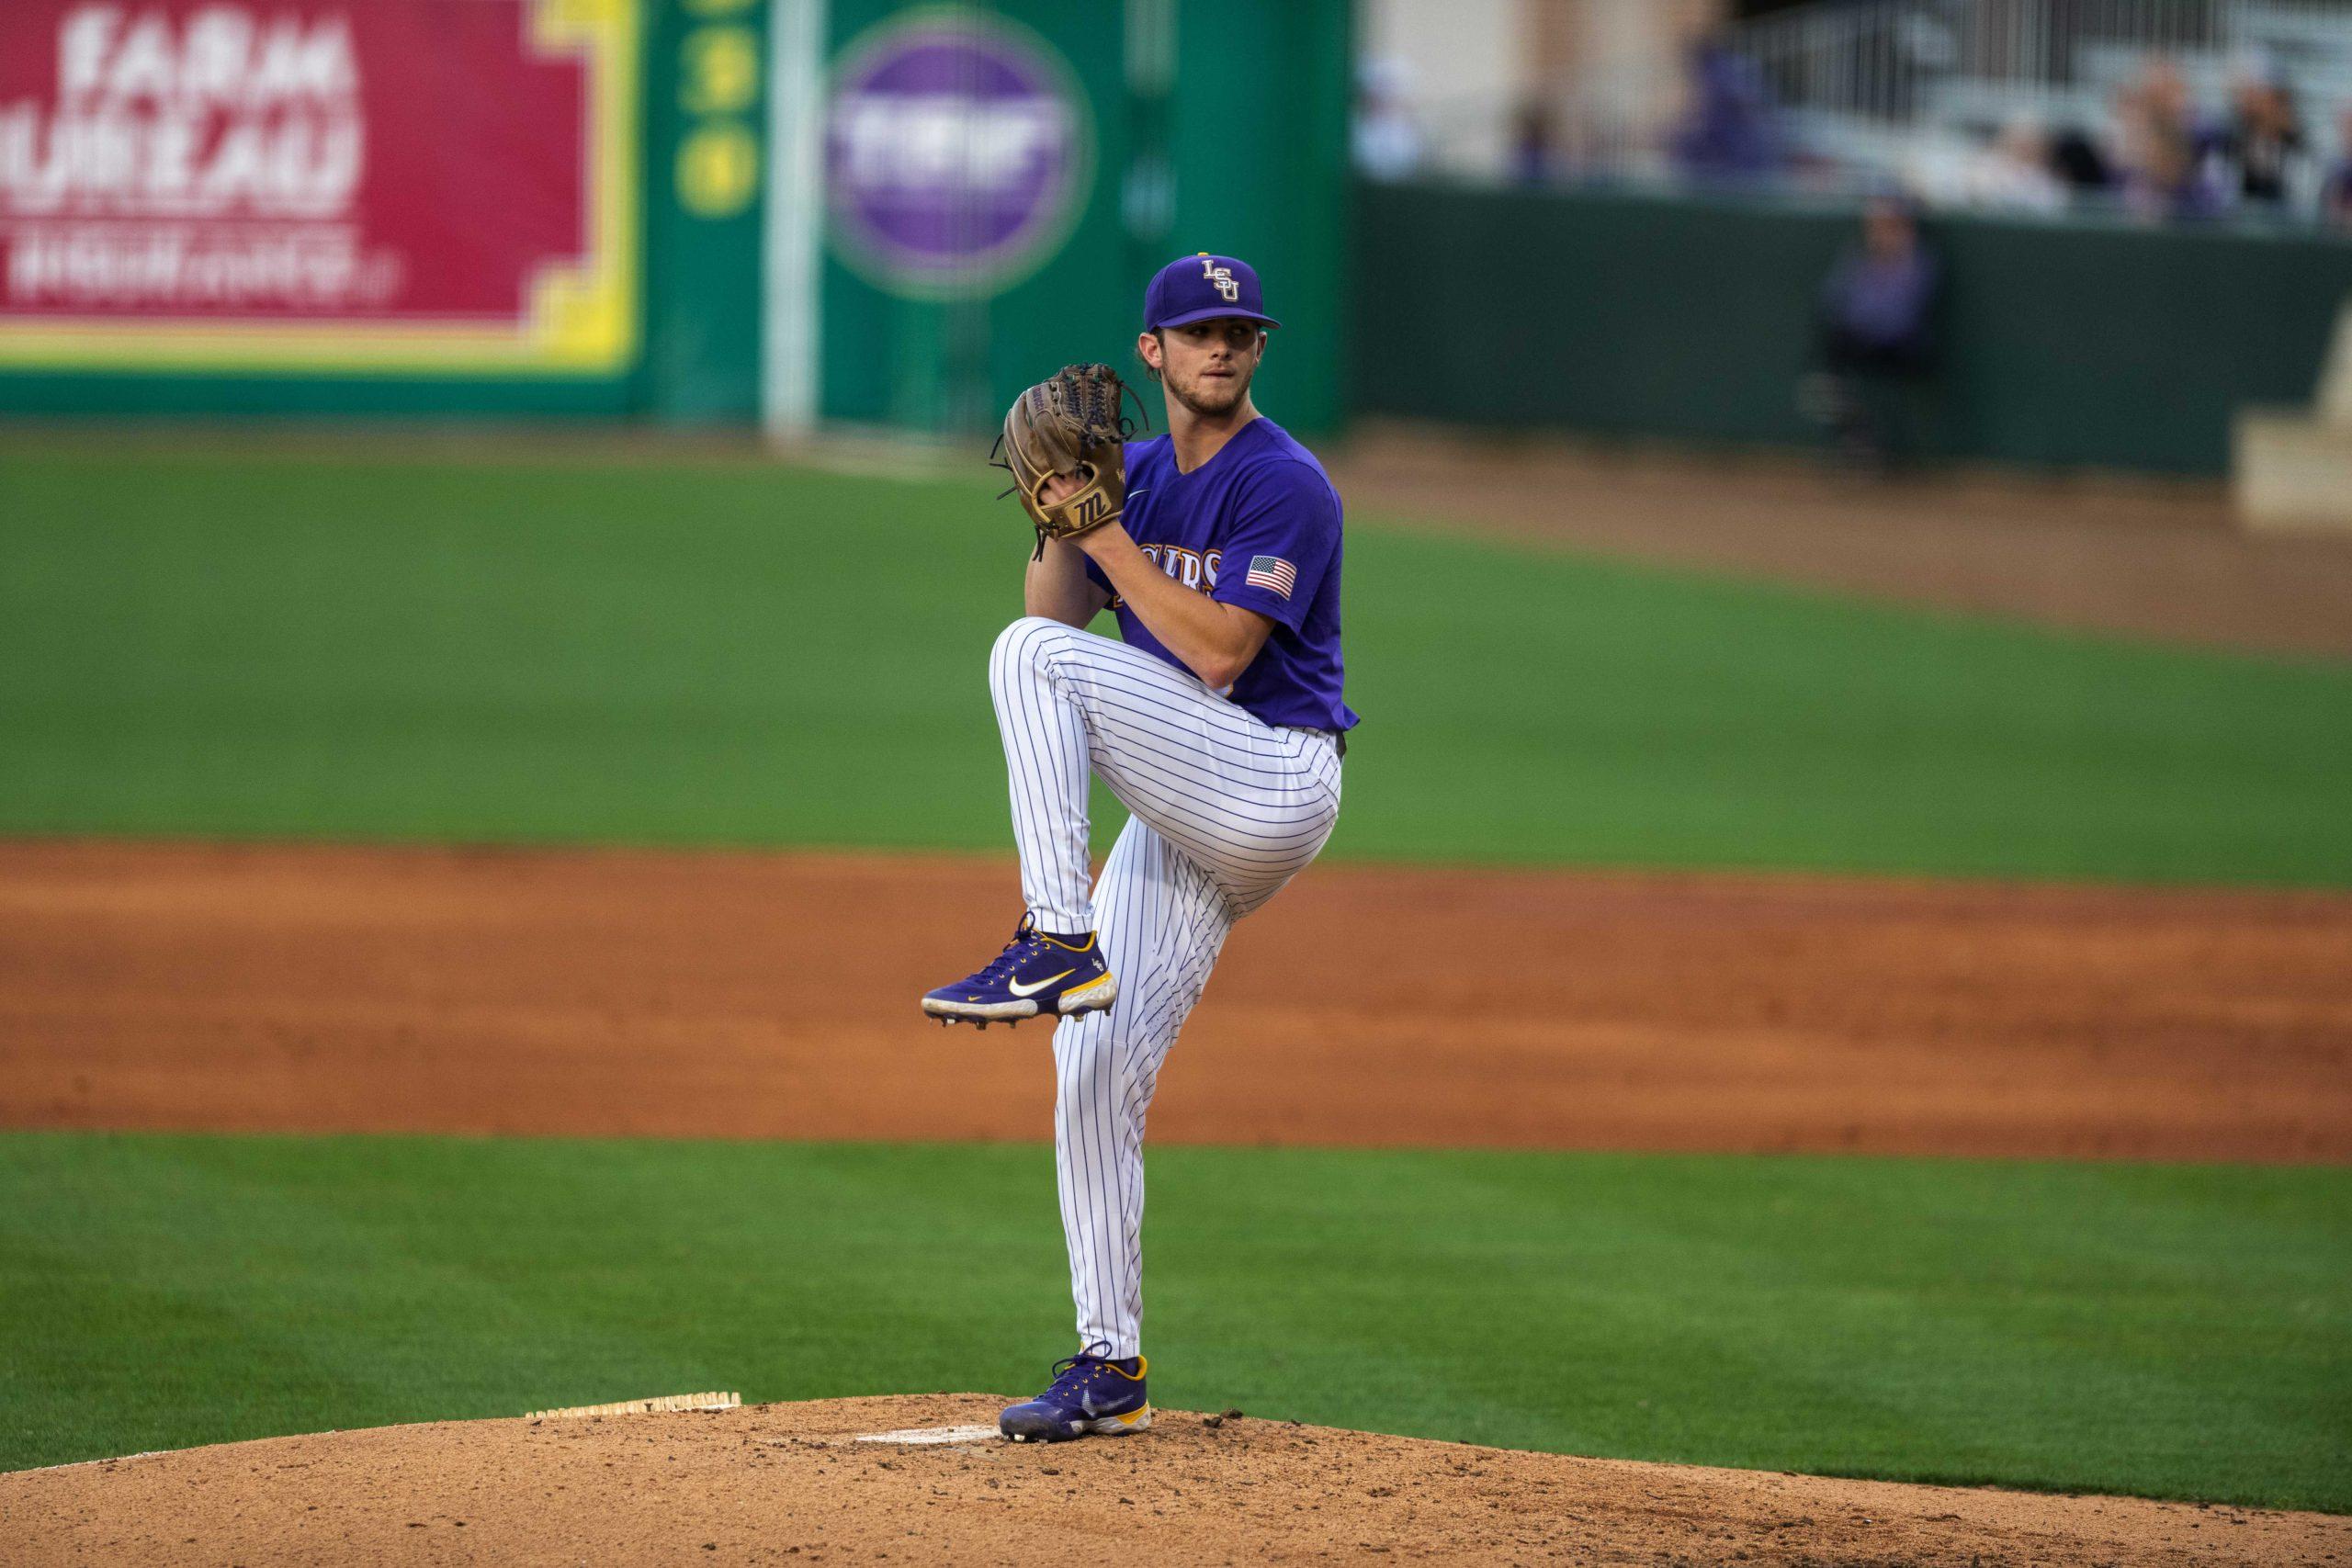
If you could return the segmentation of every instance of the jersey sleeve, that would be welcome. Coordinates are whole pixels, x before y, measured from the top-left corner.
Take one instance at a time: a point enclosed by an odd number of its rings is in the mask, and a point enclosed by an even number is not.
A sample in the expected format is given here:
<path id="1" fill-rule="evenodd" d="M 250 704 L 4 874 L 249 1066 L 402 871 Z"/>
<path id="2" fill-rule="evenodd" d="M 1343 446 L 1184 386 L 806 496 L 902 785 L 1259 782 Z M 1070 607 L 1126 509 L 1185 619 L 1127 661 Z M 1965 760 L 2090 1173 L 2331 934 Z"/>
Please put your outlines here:
<path id="1" fill-rule="evenodd" d="M 1340 546 L 1340 516 L 1336 496 L 1317 471 L 1301 462 L 1283 461 L 1265 465 L 1238 487 L 1233 526 L 1223 541 L 1213 599 L 1262 614 L 1295 632 L 1300 628 Z"/>

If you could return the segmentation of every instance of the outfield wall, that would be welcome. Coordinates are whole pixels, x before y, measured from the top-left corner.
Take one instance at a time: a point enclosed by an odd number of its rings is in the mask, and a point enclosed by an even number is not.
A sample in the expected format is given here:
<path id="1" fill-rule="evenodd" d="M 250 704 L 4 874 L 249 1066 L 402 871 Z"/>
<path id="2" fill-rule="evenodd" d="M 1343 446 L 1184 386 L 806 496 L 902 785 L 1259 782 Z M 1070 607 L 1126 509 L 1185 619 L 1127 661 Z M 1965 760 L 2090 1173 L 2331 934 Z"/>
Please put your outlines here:
<path id="1" fill-rule="evenodd" d="M 1072 359 L 1131 363 L 1143 282 L 1170 257 L 1198 250 L 1238 253 L 1258 263 L 1286 332 L 1261 383 L 1269 408 L 1306 431 L 1340 422 L 1350 6 L 1346 0 L 16 0 L 0 10 L 0 413 L 588 415 L 798 429 L 824 421 L 983 432 L 1020 389 Z"/>
<path id="2" fill-rule="evenodd" d="M 1489 427 L 1571 430 L 1614 437 L 1758 444 L 1816 443 L 1794 394 L 1809 364 L 1813 305 L 1820 281 L 1856 228 L 1853 211 L 1742 200 L 1366 185 L 1357 192 L 1356 411 Z M 2232 415 L 2245 404 L 2308 401 L 2337 309 L 2352 292 L 2352 242 L 2315 235 L 1942 218 L 1925 231 L 1945 263 L 1944 361 L 1928 396 L 1924 427 L 1930 448 L 1943 456 L 2203 474 L 2227 469 Z"/>
<path id="3" fill-rule="evenodd" d="M 1294 427 L 1325 431 L 1340 422 L 1350 17 L 1347 0 L 1132 0 L 1114 10 L 1098 0 L 1020 0 L 999 6 L 908 7 L 885 0 L 831 0 L 824 20 L 829 71 L 823 157 L 804 165 L 802 189 L 780 179 L 772 245 L 779 254 L 821 224 L 821 258 L 770 292 L 771 309 L 808 322 L 805 334 L 777 348 L 770 420 L 784 429 L 825 421 L 975 431 L 991 427 L 1018 391 L 1067 362 L 1102 359 L 1132 372 L 1143 288 L 1160 265 L 1193 251 L 1241 255 L 1258 266 L 1283 332 L 1260 381 L 1260 401 Z M 976 169 L 969 198 L 943 203 L 921 178 L 925 133 L 920 96 L 944 80 L 975 83 L 974 145 L 1045 126 L 1036 155 L 1017 170 Z"/>
<path id="4" fill-rule="evenodd" d="M 0 412 L 197 414 L 288 413 L 653 415 L 752 419 L 757 412 L 762 84 L 767 0 L 288 0 L 266 6 L 160 0 L 110 7 L 28 0 L 0 17 L 0 114 L 17 138 L 0 158 Z"/>
<path id="5" fill-rule="evenodd" d="M 1352 412 L 1662 440 L 1811 444 L 1797 401 L 1815 286 L 1854 225 L 1850 211 L 1737 199 L 1351 184 L 1347 176 L 1349 0 L 1122 0 L 1112 28 L 1096 0 L 19 0 L 0 9 L 0 413 L 558 415 L 800 430 L 832 423 L 983 434 L 1019 389 L 1069 360 L 1131 360 L 1141 286 L 1158 265 L 1194 250 L 1239 254 L 1259 265 L 1282 330 L 1261 376 L 1261 404 L 1302 432 L 1330 431 Z M 2308 399 L 2333 313 L 2352 288 L 2352 243 L 2319 235 L 1943 219 L 1930 231 L 1949 264 L 1948 349 L 1924 428 L 1939 455 L 2190 473 L 2222 472 L 2237 410 Z"/>

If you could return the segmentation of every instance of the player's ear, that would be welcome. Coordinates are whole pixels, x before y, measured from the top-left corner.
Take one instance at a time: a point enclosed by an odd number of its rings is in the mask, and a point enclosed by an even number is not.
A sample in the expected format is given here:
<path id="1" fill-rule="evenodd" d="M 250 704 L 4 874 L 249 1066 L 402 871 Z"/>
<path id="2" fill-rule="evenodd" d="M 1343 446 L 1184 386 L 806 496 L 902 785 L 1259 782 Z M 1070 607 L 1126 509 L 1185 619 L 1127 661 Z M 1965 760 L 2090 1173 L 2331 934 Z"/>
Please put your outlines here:
<path id="1" fill-rule="evenodd" d="M 1136 353 L 1149 373 L 1157 379 L 1161 374 L 1164 356 L 1164 345 L 1157 331 L 1147 331 L 1139 334 L 1136 344 Z"/>

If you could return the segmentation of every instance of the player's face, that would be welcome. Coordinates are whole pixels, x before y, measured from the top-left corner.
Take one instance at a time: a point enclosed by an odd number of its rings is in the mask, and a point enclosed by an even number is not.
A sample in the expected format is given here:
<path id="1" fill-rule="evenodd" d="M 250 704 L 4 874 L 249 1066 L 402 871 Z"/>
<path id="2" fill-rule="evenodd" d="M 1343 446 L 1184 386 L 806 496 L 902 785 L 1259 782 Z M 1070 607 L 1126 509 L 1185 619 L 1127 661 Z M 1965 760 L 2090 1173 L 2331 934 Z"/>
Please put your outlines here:
<path id="1" fill-rule="evenodd" d="M 1148 363 L 1158 370 L 1170 397 L 1199 414 L 1216 416 L 1230 412 L 1240 406 L 1263 352 L 1265 334 L 1258 321 L 1238 318 L 1217 318 L 1171 328 L 1144 337 L 1138 346 Z"/>

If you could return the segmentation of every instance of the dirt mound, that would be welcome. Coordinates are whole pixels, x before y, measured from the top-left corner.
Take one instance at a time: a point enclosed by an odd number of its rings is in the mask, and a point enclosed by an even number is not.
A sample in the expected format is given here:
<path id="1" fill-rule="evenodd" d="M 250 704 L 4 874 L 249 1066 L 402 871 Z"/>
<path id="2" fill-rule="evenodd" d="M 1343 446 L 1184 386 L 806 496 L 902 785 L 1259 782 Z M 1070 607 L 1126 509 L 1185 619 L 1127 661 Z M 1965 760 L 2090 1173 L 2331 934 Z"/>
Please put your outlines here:
<path id="1" fill-rule="evenodd" d="M 1768 877 L 1456 871 L 1319 865 L 1238 933 L 1172 1057 L 1152 1111 L 1153 1142 L 1791 1150 L 2293 1161 L 2352 1159 L 2352 897 Z M 1044 1139 L 1049 1133 L 1051 1080 L 1043 1030 L 949 1033 L 923 1027 L 914 998 L 991 950 L 1019 912 L 1009 863 L 939 857 L 0 843 L 0 1126 L 904 1139 Z M 889 941 L 842 942 L 842 909 Z"/>
<path id="2" fill-rule="evenodd" d="M 1263 1421 L 1165 1411 L 1148 1435 L 1053 1446 L 871 1444 L 860 1435 L 994 1421 L 996 1395 L 945 1394 L 760 1406 L 717 1414 L 447 1423 L 261 1440 L 0 1476 L 0 1526 L 13 1563 L 498 1562 L 510 1563 L 944 1562 L 1023 1564 L 1059 1561 L 1209 1562 L 1422 1557 L 1478 1561 L 2122 1564 L 2321 1562 L 2352 1558 L 2352 1518 L 2138 1501 L 1932 1487 L 1566 1458 Z"/>

